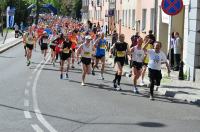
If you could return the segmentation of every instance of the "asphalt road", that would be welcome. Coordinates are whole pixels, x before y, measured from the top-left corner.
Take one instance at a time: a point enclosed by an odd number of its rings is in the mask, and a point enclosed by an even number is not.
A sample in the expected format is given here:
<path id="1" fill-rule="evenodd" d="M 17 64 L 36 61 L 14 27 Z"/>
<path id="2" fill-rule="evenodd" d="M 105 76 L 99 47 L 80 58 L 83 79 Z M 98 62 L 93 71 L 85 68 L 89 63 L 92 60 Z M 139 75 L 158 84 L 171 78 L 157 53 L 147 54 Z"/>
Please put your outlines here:
<path id="1" fill-rule="evenodd" d="M 98 80 L 98 75 L 95 76 L 89 75 L 87 79 L 87 86 L 81 86 L 81 70 L 80 65 L 76 65 L 76 69 L 70 70 L 69 74 L 70 80 L 59 80 L 59 63 L 54 68 L 47 60 L 45 63 L 39 49 L 33 52 L 32 64 L 28 67 L 26 65 L 26 60 L 24 56 L 23 46 L 19 45 L 1 54 L 0 55 L 0 132 L 32 132 L 36 131 L 53 132 L 132 132 L 167 132 L 171 131 L 176 132 L 199 132 L 200 128 L 200 110 L 199 106 L 185 103 L 178 100 L 174 100 L 163 96 L 157 96 L 156 101 L 150 101 L 148 97 L 149 88 L 140 88 L 140 95 L 135 95 L 131 90 L 131 80 L 125 77 L 122 78 L 122 87 L 123 91 L 117 92 L 112 88 L 113 70 L 109 64 L 106 65 L 105 81 Z"/>

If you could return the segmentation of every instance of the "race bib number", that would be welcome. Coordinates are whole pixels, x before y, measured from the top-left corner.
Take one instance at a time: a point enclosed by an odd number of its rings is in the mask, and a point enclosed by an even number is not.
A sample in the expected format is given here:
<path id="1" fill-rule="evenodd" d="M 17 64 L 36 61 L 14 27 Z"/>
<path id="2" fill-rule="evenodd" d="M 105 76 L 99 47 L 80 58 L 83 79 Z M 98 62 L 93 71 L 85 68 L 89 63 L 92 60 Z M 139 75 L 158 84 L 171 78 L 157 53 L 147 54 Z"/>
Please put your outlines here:
<path id="1" fill-rule="evenodd" d="M 158 64 L 160 61 L 160 57 L 159 56 L 155 56 L 153 60 L 154 62 L 154 63 Z"/>
<path id="2" fill-rule="evenodd" d="M 48 43 L 48 39 L 43 39 L 43 43 Z"/>
<path id="3" fill-rule="evenodd" d="M 84 56 L 89 57 L 91 56 L 91 53 L 89 52 L 84 52 Z"/>
<path id="4" fill-rule="evenodd" d="M 117 57 L 125 57 L 125 52 L 123 51 L 117 51 Z"/>
<path id="5" fill-rule="evenodd" d="M 69 53 L 70 50 L 68 48 L 64 48 L 63 51 L 63 53 Z"/>
<path id="6" fill-rule="evenodd" d="M 100 48 L 101 49 L 106 49 L 106 46 L 105 45 L 101 45 Z"/>

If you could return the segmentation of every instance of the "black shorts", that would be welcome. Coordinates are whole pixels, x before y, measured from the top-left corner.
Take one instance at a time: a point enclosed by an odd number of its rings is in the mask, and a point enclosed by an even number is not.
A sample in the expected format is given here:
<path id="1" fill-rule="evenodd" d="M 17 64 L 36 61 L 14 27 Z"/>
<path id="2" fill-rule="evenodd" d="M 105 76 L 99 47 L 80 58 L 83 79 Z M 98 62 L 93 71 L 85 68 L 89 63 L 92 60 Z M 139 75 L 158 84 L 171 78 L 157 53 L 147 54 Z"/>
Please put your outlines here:
<path id="1" fill-rule="evenodd" d="M 91 63 L 91 58 L 88 58 L 82 57 L 81 60 L 82 63 L 86 65 L 90 65 Z"/>
<path id="2" fill-rule="evenodd" d="M 63 53 L 63 52 L 60 54 L 61 60 L 66 60 L 71 57 L 71 54 L 69 53 Z"/>
<path id="3" fill-rule="evenodd" d="M 95 59 L 103 59 L 101 58 L 105 57 L 105 55 L 101 55 L 97 56 L 98 55 L 94 56 L 97 58 Z"/>
<path id="4" fill-rule="evenodd" d="M 76 49 L 72 49 L 72 50 L 74 53 Z"/>
<path id="5" fill-rule="evenodd" d="M 48 44 L 44 43 L 42 43 L 41 46 L 41 50 L 47 50 L 48 48 Z"/>
<path id="6" fill-rule="evenodd" d="M 125 61 L 125 57 L 115 57 L 114 62 L 114 63 L 118 62 L 122 65 L 120 66 L 124 66 Z"/>
<path id="7" fill-rule="evenodd" d="M 160 86 L 161 78 L 162 80 L 162 75 L 161 70 L 156 70 L 149 68 L 149 73 L 148 74 L 150 81 L 151 83 L 151 81 L 155 81 L 155 85 Z"/>
<path id="8" fill-rule="evenodd" d="M 17 30 L 14 32 L 17 34 L 20 32 Z"/>
<path id="9" fill-rule="evenodd" d="M 132 61 L 132 65 L 131 63 L 132 67 L 133 67 L 137 69 L 137 70 L 141 70 L 143 65 L 143 63 L 141 62 Z"/>
<path id="10" fill-rule="evenodd" d="M 54 45 L 50 45 L 50 48 L 54 51 L 55 51 L 55 47 L 57 46 Z"/>
<path id="11" fill-rule="evenodd" d="M 33 44 L 26 44 L 26 46 L 29 50 L 33 50 Z"/>
<path id="12" fill-rule="evenodd" d="M 145 66 L 148 66 L 148 63 L 143 62 L 144 67 Z"/>

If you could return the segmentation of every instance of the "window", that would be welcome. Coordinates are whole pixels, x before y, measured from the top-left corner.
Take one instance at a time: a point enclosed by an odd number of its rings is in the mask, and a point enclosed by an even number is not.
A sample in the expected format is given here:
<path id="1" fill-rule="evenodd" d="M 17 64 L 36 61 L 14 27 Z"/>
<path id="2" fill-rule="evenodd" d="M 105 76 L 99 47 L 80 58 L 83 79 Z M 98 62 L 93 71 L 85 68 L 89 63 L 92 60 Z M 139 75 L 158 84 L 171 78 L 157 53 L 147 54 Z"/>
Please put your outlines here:
<path id="1" fill-rule="evenodd" d="M 148 10 L 144 9 L 142 11 L 142 32 L 145 32 L 146 28 L 146 15 L 147 11 Z"/>
<path id="2" fill-rule="evenodd" d="M 132 29 L 135 29 L 135 10 L 132 10 Z"/>
<path id="3" fill-rule="evenodd" d="M 129 8 L 129 12 L 128 19 L 129 17 L 128 21 L 129 25 L 128 26 L 130 29 L 131 25 L 131 10 Z"/>
<path id="4" fill-rule="evenodd" d="M 153 7 L 151 10 L 151 19 L 150 17 L 151 21 L 150 26 L 150 30 L 154 31 L 155 33 L 154 29 L 155 25 L 155 9 Z"/>

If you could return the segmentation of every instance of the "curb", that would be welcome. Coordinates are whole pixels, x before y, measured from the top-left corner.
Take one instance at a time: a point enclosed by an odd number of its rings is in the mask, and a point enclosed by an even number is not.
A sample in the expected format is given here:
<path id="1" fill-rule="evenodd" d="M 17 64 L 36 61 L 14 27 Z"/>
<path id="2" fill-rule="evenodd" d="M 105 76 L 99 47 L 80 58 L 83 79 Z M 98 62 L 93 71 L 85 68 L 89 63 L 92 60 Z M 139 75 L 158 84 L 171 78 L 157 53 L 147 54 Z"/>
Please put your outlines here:
<path id="1" fill-rule="evenodd" d="M 7 45 L 9 46 L 6 46 L 1 49 L 0 48 L 0 53 L 2 53 L 6 51 L 11 48 L 16 46 L 22 42 L 22 40 L 18 40 L 18 41 L 9 42 L 13 44 L 8 45 L 10 44 L 8 43 L 7 43 L 3 45 Z"/>

